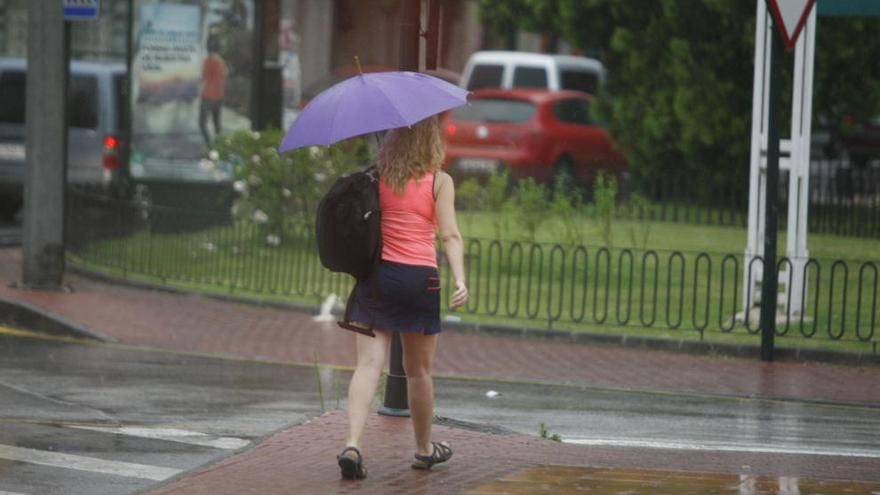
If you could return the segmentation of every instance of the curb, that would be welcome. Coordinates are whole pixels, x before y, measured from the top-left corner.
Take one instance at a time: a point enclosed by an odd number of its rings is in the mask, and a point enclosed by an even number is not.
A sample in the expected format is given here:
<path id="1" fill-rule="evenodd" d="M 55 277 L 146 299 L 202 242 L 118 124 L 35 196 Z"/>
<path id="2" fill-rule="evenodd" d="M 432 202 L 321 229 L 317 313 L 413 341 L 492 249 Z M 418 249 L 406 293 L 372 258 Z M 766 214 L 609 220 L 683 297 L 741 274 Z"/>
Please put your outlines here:
<path id="1" fill-rule="evenodd" d="M 56 336 L 71 337 L 111 343 L 116 343 L 118 340 L 90 329 L 78 323 L 39 307 L 16 299 L 0 296 L 0 324 L 16 328 L 45 333 Z"/>
<path id="2" fill-rule="evenodd" d="M 464 334 L 499 337 L 543 340 L 577 344 L 610 345 L 628 348 L 752 359 L 760 359 L 760 346 L 747 344 L 714 343 L 702 341 L 608 334 L 556 329 L 544 329 L 529 327 L 516 327 L 447 321 L 442 322 L 447 329 Z M 68 262 L 67 266 L 73 272 L 99 281 L 142 289 L 204 297 L 228 302 L 317 314 L 320 305 L 265 300 L 255 297 L 230 294 L 212 293 L 122 278 L 103 273 Z M 776 361 L 804 361 L 855 366 L 880 366 L 880 353 L 832 351 L 828 350 L 775 347 Z"/>

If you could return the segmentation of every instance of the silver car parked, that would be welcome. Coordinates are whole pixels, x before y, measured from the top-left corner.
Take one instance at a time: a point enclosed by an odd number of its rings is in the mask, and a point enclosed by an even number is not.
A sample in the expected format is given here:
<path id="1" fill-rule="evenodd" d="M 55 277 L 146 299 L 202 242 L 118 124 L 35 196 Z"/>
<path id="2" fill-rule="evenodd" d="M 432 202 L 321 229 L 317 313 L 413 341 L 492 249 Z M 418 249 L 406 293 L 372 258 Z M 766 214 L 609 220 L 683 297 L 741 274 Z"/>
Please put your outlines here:
<path id="1" fill-rule="evenodd" d="M 123 145 L 121 133 L 125 108 L 126 66 L 121 63 L 106 63 L 73 61 L 68 88 L 68 161 L 67 176 L 68 184 L 93 187 L 108 188 L 120 185 L 124 175 L 121 169 L 120 151 Z M 25 145 L 26 131 L 25 120 L 26 60 L 20 59 L 0 58 L 0 215 L 11 219 L 22 205 L 26 157 Z"/>

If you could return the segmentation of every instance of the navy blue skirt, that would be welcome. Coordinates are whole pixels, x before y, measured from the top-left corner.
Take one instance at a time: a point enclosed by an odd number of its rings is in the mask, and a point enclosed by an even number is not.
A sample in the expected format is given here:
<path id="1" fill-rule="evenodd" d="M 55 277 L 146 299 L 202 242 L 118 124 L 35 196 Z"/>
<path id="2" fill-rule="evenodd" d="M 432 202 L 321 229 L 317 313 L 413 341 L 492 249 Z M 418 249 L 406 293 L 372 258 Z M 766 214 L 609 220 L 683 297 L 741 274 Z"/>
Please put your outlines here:
<path id="1" fill-rule="evenodd" d="M 382 261 L 368 278 L 357 283 L 351 293 L 346 313 L 346 323 L 401 332 L 416 332 L 426 334 L 440 333 L 440 281 L 437 268 L 425 266 L 411 265 L 387 261 Z"/>

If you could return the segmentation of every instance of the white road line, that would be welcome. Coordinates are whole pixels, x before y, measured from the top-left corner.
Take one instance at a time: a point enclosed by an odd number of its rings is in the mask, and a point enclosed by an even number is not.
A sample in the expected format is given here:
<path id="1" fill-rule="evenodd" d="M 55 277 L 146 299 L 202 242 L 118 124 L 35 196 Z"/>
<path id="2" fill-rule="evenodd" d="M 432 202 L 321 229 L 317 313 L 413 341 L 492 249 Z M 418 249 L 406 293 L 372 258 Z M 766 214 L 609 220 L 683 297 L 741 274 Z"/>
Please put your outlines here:
<path id="1" fill-rule="evenodd" d="M 77 455 L 51 452 L 19 447 L 0 445 L 0 458 L 14 461 L 93 472 L 158 481 L 163 481 L 182 472 L 177 469 L 101 459 Z"/>
<path id="2" fill-rule="evenodd" d="M 0 490 L 0 495 L 28 495 L 26 494 L 16 492 L 12 492 Z"/>
<path id="3" fill-rule="evenodd" d="M 222 437 L 216 438 L 200 432 L 169 428 L 123 427 L 104 427 L 71 425 L 68 427 L 73 428 L 131 436 L 143 438 L 156 439 L 228 450 L 235 450 L 250 445 L 249 441 L 233 437 Z"/>
<path id="4" fill-rule="evenodd" d="M 561 440 L 566 443 L 589 446 L 600 446 L 634 448 L 704 451 L 778 454 L 815 455 L 860 458 L 871 458 L 880 459 L 880 450 L 852 449 L 827 449 L 807 447 L 778 447 L 757 445 L 737 444 L 691 443 L 669 441 L 656 441 L 613 439 L 565 438 Z"/>

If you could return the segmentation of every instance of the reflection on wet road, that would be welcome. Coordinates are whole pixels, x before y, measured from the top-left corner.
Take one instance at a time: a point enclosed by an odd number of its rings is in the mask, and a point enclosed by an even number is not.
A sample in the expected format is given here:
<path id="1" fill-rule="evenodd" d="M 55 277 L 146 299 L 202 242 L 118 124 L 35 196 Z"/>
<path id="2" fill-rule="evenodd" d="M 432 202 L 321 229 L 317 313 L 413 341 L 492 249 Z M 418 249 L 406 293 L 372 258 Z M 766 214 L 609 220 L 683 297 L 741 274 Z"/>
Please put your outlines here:
<path id="1" fill-rule="evenodd" d="M 843 461 L 854 458 L 875 460 L 880 471 L 880 408 L 859 406 L 688 395 L 607 390 L 537 384 L 512 384 L 485 382 L 460 383 L 451 387 L 444 380 L 436 386 L 438 414 L 463 420 L 496 424 L 524 433 L 538 434 L 542 422 L 550 435 L 558 434 L 564 442 L 597 447 L 615 447 L 637 449 L 658 449 L 701 452 L 723 452 L 753 454 L 824 456 L 836 457 Z"/>
<path id="2" fill-rule="evenodd" d="M 875 495 L 880 494 L 880 485 L 846 482 L 812 480 L 789 477 L 770 478 L 747 475 L 730 475 L 621 469 L 600 469 L 563 466 L 542 466 L 517 473 L 478 487 L 468 493 L 472 495 L 492 495 L 505 494 L 516 495 L 553 493 L 558 495 L 586 493 L 597 495 L 698 495 L 716 494 L 721 495 L 801 495 L 816 494 L 833 495 L 854 494 Z"/>
<path id="3" fill-rule="evenodd" d="M 309 368 L 152 351 L 121 346 L 71 344 L 56 339 L 22 338 L 0 334 L 0 494 L 131 494 L 252 445 L 262 436 L 320 413 L 322 398 L 328 407 L 335 407 L 333 383 L 325 387 L 323 397 L 318 392 L 316 370 Z"/>

